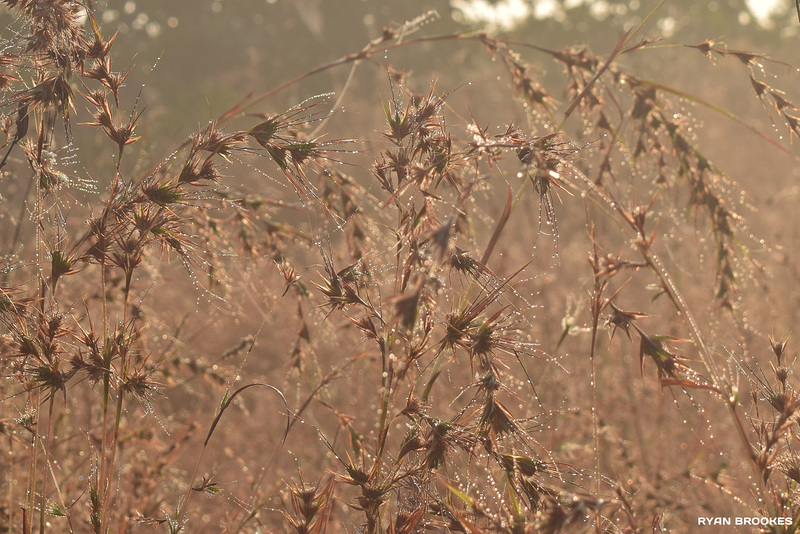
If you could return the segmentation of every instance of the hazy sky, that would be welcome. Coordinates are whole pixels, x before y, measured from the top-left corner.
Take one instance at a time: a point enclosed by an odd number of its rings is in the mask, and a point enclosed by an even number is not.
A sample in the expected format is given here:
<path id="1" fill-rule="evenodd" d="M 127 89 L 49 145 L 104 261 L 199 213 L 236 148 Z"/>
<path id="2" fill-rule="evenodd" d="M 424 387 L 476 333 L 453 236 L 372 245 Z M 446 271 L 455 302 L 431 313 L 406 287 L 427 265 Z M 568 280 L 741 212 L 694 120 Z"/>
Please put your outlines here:
<path id="1" fill-rule="evenodd" d="M 531 16 L 540 19 L 552 17 L 563 17 L 564 13 L 557 0 L 538 0 L 532 5 L 526 0 L 503 0 L 491 2 L 487 0 L 451 0 L 451 5 L 459 10 L 459 15 L 466 21 L 488 23 L 501 29 L 509 29 Z M 612 10 L 618 13 L 620 9 L 637 8 L 641 5 L 641 0 L 631 0 L 627 2 L 614 2 L 610 0 L 567 0 L 564 4 L 564 8 L 568 9 L 583 4 L 591 4 L 590 9 L 601 19 Z M 771 13 L 780 9 L 790 9 L 792 0 L 745 0 L 748 6 L 759 23 L 763 25 Z M 746 21 L 749 17 L 740 18 Z"/>

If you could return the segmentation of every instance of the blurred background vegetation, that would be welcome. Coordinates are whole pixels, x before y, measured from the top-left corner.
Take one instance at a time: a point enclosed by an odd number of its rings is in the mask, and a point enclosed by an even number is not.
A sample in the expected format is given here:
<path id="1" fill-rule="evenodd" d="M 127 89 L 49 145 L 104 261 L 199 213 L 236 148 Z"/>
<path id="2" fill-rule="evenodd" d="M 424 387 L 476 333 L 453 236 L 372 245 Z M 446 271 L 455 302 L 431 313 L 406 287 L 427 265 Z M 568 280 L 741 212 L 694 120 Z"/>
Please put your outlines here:
<path id="1" fill-rule="evenodd" d="M 145 102 L 151 102 L 150 121 L 158 114 L 164 135 L 181 137 L 198 125 L 191 122 L 219 114 L 250 92 L 260 93 L 317 65 L 359 50 L 366 42 L 379 36 L 382 27 L 393 21 L 401 23 L 434 9 L 440 16 L 432 33 L 448 33 L 480 28 L 501 32 L 505 37 L 529 41 L 555 50 L 585 42 L 597 53 L 609 52 L 624 31 L 638 24 L 658 2 L 647 0 L 440 0 L 407 2 L 398 0 L 210 0 L 162 2 L 158 0 L 113 0 L 105 2 L 90 2 L 108 28 L 119 27 L 118 58 L 129 56 L 136 70 L 132 80 L 146 80 Z M 721 39 L 731 47 L 763 52 L 794 65 L 800 63 L 800 50 L 797 46 L 798 24 L 792 0 L 716 0 L 705 2 L 670 0 L 659 12 L 647 35 L 664 37 L 666 43 L 696 44 L 710 38 Z M 453 57 L 444 50 L 424 57 L 418 49 L 410 52 L 418 78 L 437 77 L 442 91 L 482 76 L 470 69 L 469 57 L 460 65 L 452 65 Z M 674 54 L 647 55 L 652 72 L 666 74 L 664 81 L 672 80 L 675 74 L 683 72 L 687 81 L 708 84 L 708 80 L 693 77 L 687 63 L 676 64 Z M 348 74 L 345 68 L 315 78 L 312 87 L 324 92 L 339 90 Z M 541 70 L 558 70 L 548 57 L 538 57 Z M 281 96 L 286 104 L 310 95 L 289 92 Z M 471 52 L 482 56 L 479 45 L 473 44 Z M 308 84 L 291 91 L 310 91 Z"/>
<path id="2" fill-rule="evenodd" d="M 182 0 L 110 0 L 90 3 L 106 38 L 120 30 L 114 45 L 115 70 L 133 69 L 120 96 L 122 110 L 146 110 L 136 133 L 143 139 L 126 150 L 122 176 L 141 176 L 170 157 L 170 150 L 250 94 L 260 95 L 317 66 L 359 51 L 393 21 L 399 25 L 434 10 L 439 16 L 425 18 L 424 36 L 484 30 L 554 51 L 583 45 L 605 58 L 627 30 L 638 25 L 659 2 L 655 0 L 470 0 Z M 704 330 L 720 352 L 767 348 L 766 334 L 792 334 L 800 307 L 800 233 L 797 140 L 771 121 L 770 112 L 755 96 L 751 75 L 791 94 L 788 99 L 797 103 L 800 27 L 792 0 L 770 2 L 669 0 L 641 34 L 658 42 L 640 53 L 619 56 L 616 65 L 684 95 L 675 111 L 692 142 L 737 185 L 723 185 L 746 221 L 741 233 L 754 265 L 743 273 L 747 306 L 737 301 L 725 311 L 713 299 L 713 259 L 699 259 L 694 247 L 709 252 L 709 229 L 671 225 L 672 212 L 655 214 L 670 271 L 690 300 Z M 620 358 L 617 344 L 603 343 L 604 383 L 613 386 L 600 409 L 582 394 L 588 390 L 585 337 L 559 345 L 565 319 L 575 319 L 578 327 L 588 324 L 585 298 L 593 278 L 588 266 L 585 206 L 579 201 L 555 205 L 560 235 L 539 240 L 535 205 L 512 221 L 514 238 L 501 243 L 499 278 L 539 255 L 521 283 L 529 340 L 537 344 L 548 361 L 536 364 L 536 384 L 557 385 L 538 392 L 545 407 L 560 416 L 559 424 L 543 423 L 543 441 L 569 460 L 587 439 L 586 414 L 598 409 L 611 442 L 642 432 L 638 421 L 646 421 L 641 457 L 654 486 L 697 516 L 683 493 L 686 473 L 717 483 L 716 474 L 727 470 L 726 437 L 694 436 L 693 424 L 708 426 L 717 413 L 665 413 L 657 384 L 638 389 L 640 364 L 629 347 Z M 220 300 L 190 285 L 180 267 L 154 261 L 149 274 L 167 287 L 142 296 L 151 352 L 173 359 L 207 381 L 229 384 L 240 368 L 217 374 L 217 363 L 242 351 L 261 335 L 246 373 L 271 379 L 282 376 L 297 386 L 288 400 L 295 409 L 323 375 L 358 348 L 336 344 L 344 329 L 313 302 L 295 308 L 280 299 L 284 284 L 268 253 L 256 258 L 219 254 L 238 266 Z M 358 143 L 343 144 L 347 172 L 366 182 L 383 140 L 383 105 L 401 91 L 390 82 L 386 67 L 409 72 L 404 87 L 419 94 L 452 92 L 443 111 L 453 134 L 468 139 L 467 125 L 473 121 L 495 133 L 513 122 L 532 137 L 551 133 L 534 129 L 548 126 L 512 94 L 505 65 L 491 58 L 480 42 L 455 40 L 415 44 L 323 72 L 280 91 L 251 110 L 275 114 L 323 93 L 336 110 L 324 128 L 326 138 L 358 138 Z M 275 406 L 256 403 L 241 418 L 226 422 L 229 433 L 214 465 L 238 465 L 243 479 L 277 440 L 277 424 L 259 430 L 258 423 L 274 420 Z M 174 432 L 187 420 L 187 435 L 206 423 L 219 403 L 219 391 L 206 391 L 195 377 L 165 385 L 153 408 L 159 425 Z M 116 151 L 96 128 L 76 126 L 75 176 L 89 174 L 102 193 L 114 175 Z M 325 459 L 307 444 L 318 443 L 317 431 L 336 437 L 346 415 L 323 411 L 307 418 L 312 424 L 293 430 L 294 446 L 312 458 L 302 469 L 326 473 Z M 224 187 L 269 196 L 282 185 L 277 170 L 235 161 L 223 182 Z M 323 398 L 328 404 L 370 414 L 362 401 L 374 392 L 360 367 Z M 563 69 L 550 55 L 521 45 L 513 47 L 547 88 L 565 89 Z M 317 282 L 321 258 L 309 239 L 291 242 L 300 274 Z M 598 130 L 574 117 L 566 129 L 576 146 L 586 148 L 586 161 L 597 161 Z M 752 67 L 731 57 L 710 59 L 693 47 L 712 38 L 718 45 L 763 54 Z M 317 376 L 295 378 L 301 337 L 318 365 Z M 274 220 L 291 226 L 316 207 L 301 212 L 286 203 Z M 476 210 L 487 221 L 497 220 L 504 199 L 498 196 Z M 788 147 L 782 152 L 751 130 L 713 110 L 715 106 Z M 77 188 L 64 198 L 65 205 L 92 206 L 91 193 Z M 372 260 L 390 263 L 394 244 L 383 242 Z M 12 182 L 3 196 L 17 206 L 26 193 Z M 559 241 L 561 265 L 555 270 L 547 239 Z M 297 470 L 289 460 L 278 468 L 278 477 L 292 478 Z M 682 335 L 668 311 L 662 333 Z M 632 291 L 632 307 L 647 303 L 652 294 Z M 629 243 L 608 239 L 608 251 L 628 250 Z M 186 472 L 195 458 L 188 454 L 176 463 Z M 647 171 L 627 170 L 634 185 Z M 614 459 L 625 457 L 614 447 L 604 447 Z M 665 451 L 651 454 L 650 444 L 663 444 Z M 574 417 L 580 430 L 571 434 L 569 419 Z M 625 395 L 616 390 L 621 381 L 629 385 Z M 288 187 L 275 199 L 293 196 Z M 688 439 L 671 443 L 674 432 Z M 731 504 L 721 496 L 718 511 Z M 569 102 L 565 91 L 552 97 Z M 169 441 L 157 428 L 152 433 Z"/>

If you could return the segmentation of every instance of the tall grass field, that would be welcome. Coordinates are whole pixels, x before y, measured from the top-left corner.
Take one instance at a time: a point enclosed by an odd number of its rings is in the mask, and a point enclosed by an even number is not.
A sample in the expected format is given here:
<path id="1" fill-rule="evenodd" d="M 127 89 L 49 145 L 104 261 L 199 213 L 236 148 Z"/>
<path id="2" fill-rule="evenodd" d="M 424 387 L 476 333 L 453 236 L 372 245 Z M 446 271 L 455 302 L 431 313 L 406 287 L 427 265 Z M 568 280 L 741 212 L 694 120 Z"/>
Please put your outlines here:
<path id="1" fill-rule="evenodd" d="M 380 20 L 367 2 L 349 2 L 339 18 L 322 18 L 320 2 L 259 2 L 221 38 L 198 20 L 237 3 L 198 2 L 184 18 L 170 16 L 168 2 L 143 19 L 134 1 L 2 0 L 0 7 L 0 323 L 0 532 L 15 533 L 573 533 L 796 532 L 800 531 L 800 396 L 798 371 L 800 86 L 794 61 L 727 34 L 685 42 L 673 27 L 685 17 L 708 17 L 709 25 L 742 3 L 655 1 L 595 3 L 616 14 L 538 33 L 467 20 L 466 2 L 420 2 L 408 19 Z M 322 29 L 368 38 L 342 52 Z M 169 56 L 183 45 L 166 37 L 181 27 L 192 40 L 189 58 Z M 135 53 L 142 40 L 159 35 L 163 59 Z M 797 40 L 795 7 L 787 1 L 783 39 Z M 571 18 L 590 9 L 550 2 Z M 273 48 L 246 44 L 263 37 L 279 42 Z"/>

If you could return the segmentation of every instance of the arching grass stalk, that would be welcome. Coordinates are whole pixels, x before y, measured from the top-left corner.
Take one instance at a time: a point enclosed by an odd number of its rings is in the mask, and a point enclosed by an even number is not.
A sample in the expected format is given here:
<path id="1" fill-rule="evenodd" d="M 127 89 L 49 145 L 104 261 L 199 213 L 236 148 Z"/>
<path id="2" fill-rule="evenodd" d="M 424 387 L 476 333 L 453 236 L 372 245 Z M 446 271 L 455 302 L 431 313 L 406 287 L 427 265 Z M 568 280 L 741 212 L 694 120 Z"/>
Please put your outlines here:
<path id="1" fill-rule="evenodd" d="M 793 157 L 797 160 L 800 160 L 800 156 L 795 155 L 788 149 L 756 127 L 730 111 L 709 101 L 661 83 L 651 80 L 637 78 L 637 82 L 644 84 L 664 92 L 673 94 L 683 99 L 700 105 L 733 121 L 739 125 L 749 130 L 768 143 L 782 152 Z"/>
<path id="2" fill-rule="evenodd" d="M 284 406 L 286 417 L 286 427 L 279 442 L 264 469 L 269 468 L 278 452 L 282 448 L 288 434 L 292 417 L 288 403 L 282 392 L 276 387 L 266 383 L 251 383 L 236 389 L 230 396 L 226 394 L 223 398 L 218 412 L 212 422 L 202 446 L 190 478 L 187 490 L 181 502 L 178 506 L 178 512 L 176 516 L 175 526 L 176 532 L 180 532 L 185 526 L 186 516 L 192 493 L 196 491 L 204 491 L 202 487 L 198 488 L 194 485 L 203 457 L 207 449 L 208 444 L 224 413 L 238 395 L 247 390 L 254 387 L 261 387 L 275 392 L 280 398 Z"/>

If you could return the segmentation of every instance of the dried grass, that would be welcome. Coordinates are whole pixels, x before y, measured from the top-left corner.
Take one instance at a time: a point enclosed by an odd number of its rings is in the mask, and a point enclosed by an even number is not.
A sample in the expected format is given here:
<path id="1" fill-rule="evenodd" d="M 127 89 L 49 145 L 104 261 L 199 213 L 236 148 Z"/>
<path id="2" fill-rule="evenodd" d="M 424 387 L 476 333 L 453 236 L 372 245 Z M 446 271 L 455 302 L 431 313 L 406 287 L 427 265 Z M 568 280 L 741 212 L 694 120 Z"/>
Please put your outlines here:
<path id="1" fill-rule="evenodd" d="M 5 444 L 0 527 L 8 532 L 128 532 L 147 524 L 172 532 L 495 532 L 512 533 L 689 531 L 699 516 L 798 517 L 800 461 L 793 451 L 799 401 L 786 340 L 749 340 L 731 352 L 723 349 L 729 331 L 695 318 L 709 309 L 738 325 L 748 275 L 768 269 L 754 260 L 735 184 L 700 151 L 675 103 L 680 98 L 735 119 L 732 114 L 677 89 L 638 76 L 623 66 L 628 55 L 653 53 L 651 40 L 633 41 L 647 21 L 624 36 L 607 58 L 582 47 L 554 50 L 479 33 L 409 37 L 434 15 L 384 29 L 382 36 L 360 50 L 235 105 L 147 169 L 126 165 L 132 146 L 143 143 L 146 112 L 122 90 L 132 71 L 115 71 L 112 44 L 91 13 L 81 26 L 82 3 L 64 0 L 3 1 L 17 18 L 0 59 L 4 144 L 0 193 L 23 204 L 20 215 L 4 202 L 0 287 L 0 426 Z M 472 116 L 453 128 L 449 92 L 412 92 L 408 75 L 374 59 L 377 54 L 447 40 L 486 50 L 499 61 L 537 134 L 510 123 L 495 132 Z M 276 93 L 319 72 L 347 65 L 371 65 L 388 73 L 391 98 L 382 105 L 385 128 L 372 153 L 362 148 L 371 133 L 326 138 L 324 100 L 310 99 L 281 112 L 256 112 Z M 707 41 L 673 53 L 700 52 L 714 61 L 738 60 L 769 117 L 797 136 L 798 107 L 755 68 L 769 58 Z M 113 173 L 85 203 L 73 201 L 82 177 L 67 166 L 76 126 L 94 128 L 115 150 Z M 561 87 L 546 87 L 518 51 L 523 48 L 550 58 L 562 66 Z M 697 254 L 711 255 L 702 266 L 714 290 L 683 287 L 677 262 L 694 269 Z M 546 298 L 552 286 L 574 295 L 560 331 L 553 331 L 555 302 Z M 263 190 L 234 187 L 236 173 L 268 177 Z M 667 234 L 702 235 L 695 246 L 673 250 Z M 579 230 L 562 253 L 565 227 Z M 795 533 L 796 523 L 764 530 Z M 577 116 L 587 144 L 572 131 Z"/>

